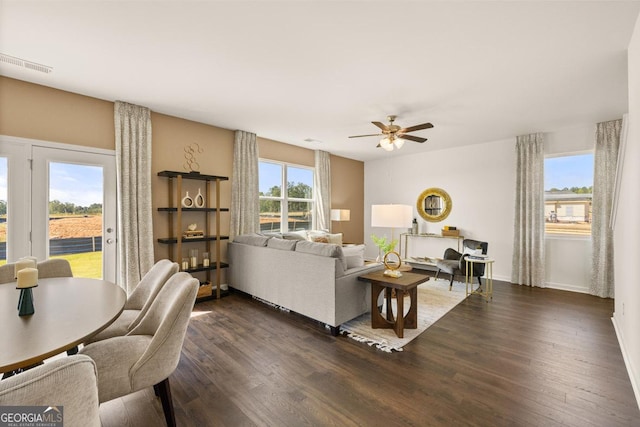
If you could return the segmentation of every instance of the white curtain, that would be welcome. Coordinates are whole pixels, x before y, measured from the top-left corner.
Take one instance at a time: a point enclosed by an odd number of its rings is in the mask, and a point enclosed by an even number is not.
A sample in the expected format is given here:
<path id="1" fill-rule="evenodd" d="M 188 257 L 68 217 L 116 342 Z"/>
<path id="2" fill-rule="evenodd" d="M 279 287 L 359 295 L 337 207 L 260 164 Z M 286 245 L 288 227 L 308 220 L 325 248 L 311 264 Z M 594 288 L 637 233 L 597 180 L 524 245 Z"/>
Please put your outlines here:
<path id="1" fill-rule="evenodd" d="M 611 228 L 611 214 L 614 201 L 615 181 L 622 124 L 622 120 L 615 120 L 596 124 L 594 167 L 594 179 L 592 209 L 592 271 L 590 289 L 590 293 L 604 298 L 614 298 L 614 255 L 613 232 Z"/>
<path id="2" fill-rule="evenodd" d="M 330 218 L 331 184 L 330 155 L 327 151 L 315 150 L 314 188 L 315 220 L 315 228 L 319 230 L 330 230 L 331 223 Z"/>
<path id="3" fill-rule="evenodd" d="M 152 129 L 149 109 L 116 100 L 114 110 L 115 133 L 116 145 L 118 217 L 118 283 L 130 294 L 146 272 L 154 265 L 152 211 L 151 161 L 152 157 Z"/>
<path id="4" fill-rule="evenodd" d="M 235 132 L 234 149 L 230 219 L 230 238 L 243 234 L 259 232 L 259 158 L 256 134 L 238 130 Z"/>
<path id="5" fill-rule="evenodd" d="M 512 282 L 516 284 L 544 287 L 545 279 L 544 258 L 544 136 L 541 132 L 517 137 L 516 149 L 517 155 L 515 210 L 514 243 L 512 266 Z"/>

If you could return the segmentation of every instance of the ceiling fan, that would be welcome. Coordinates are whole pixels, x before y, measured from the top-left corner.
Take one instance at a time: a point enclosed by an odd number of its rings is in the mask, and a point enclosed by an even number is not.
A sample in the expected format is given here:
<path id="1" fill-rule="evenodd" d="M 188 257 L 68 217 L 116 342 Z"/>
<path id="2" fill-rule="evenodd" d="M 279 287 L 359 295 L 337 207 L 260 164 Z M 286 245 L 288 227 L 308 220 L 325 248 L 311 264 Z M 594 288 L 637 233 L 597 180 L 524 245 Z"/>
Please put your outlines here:
<path id="1" fill-rule="evenodd" d="M 387 125 L 380 122 L 371 122 L 376 126 L 381 129 L 382 132 L 378 134 L 374 134 L 349 136 L 349 138 L 367 137 L 374 136 L 385 136 L 376 147 L 380 147 L 387 151 L 391 151 L 395 148 L 400 149 L 406 140 L 422 143 L 428 139 L 411 135 L 407 135 L 407 133 L 425 129 L 434 128 L 430 122 L 404 128 L 394 124 L 396 117 L 395 115 L 388 116 L 389 124 Z"/>

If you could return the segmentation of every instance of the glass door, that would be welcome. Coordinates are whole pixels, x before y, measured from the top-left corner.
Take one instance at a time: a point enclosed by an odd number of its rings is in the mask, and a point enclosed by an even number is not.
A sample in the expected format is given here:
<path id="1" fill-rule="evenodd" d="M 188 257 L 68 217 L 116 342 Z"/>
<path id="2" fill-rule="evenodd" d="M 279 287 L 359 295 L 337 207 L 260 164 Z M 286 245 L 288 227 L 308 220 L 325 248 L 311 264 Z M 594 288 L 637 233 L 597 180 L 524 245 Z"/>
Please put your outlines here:
<path id="1" fill-rule="evenodd" d="M 28 156 L 30 147 L 16 141 L 3 139 L 0 148 L 0 266 L 5 263 L 30 254 L 31 248 L 29 223 L 30 217 L 30 173 Z"/>
<path id="2" fill-rule="evenodd" d="M 115 156 L 110 155 L 63 149 L 33 146 L 32 197 L 32 254 L 39 259 L 54 258 L 58 257 L 67 259 L 70 263 L 75 277 L 101 278 L 111 281 L 116 281 L 116 219 Z"/>

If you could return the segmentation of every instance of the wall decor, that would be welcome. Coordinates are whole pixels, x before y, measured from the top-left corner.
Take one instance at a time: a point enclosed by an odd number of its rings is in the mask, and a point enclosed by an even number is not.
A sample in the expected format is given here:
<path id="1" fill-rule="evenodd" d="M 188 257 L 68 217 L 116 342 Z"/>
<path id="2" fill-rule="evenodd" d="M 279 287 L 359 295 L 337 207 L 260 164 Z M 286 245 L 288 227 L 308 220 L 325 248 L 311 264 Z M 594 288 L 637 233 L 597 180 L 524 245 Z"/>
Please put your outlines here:
<path id="1" fill-rule="evenodd" d="M 188 172 L 199 173 L 200 166 L 196 159 L 196 154 L 201 154 L 205 150 L 196 143 L 194 143 L 184 147 L 184 152 L 185 162 L 182 167 Z"/>
<path id="2" fill-rule="evenodd" d="M 417 210 L 421 217 L 427 221 L 432 222 L 440 222 L 448 217 L 452 208 L 452 201 L 447 192 L 439 188 L 428 188 L 421 193 L 417 200 L 416 205 Z"/>

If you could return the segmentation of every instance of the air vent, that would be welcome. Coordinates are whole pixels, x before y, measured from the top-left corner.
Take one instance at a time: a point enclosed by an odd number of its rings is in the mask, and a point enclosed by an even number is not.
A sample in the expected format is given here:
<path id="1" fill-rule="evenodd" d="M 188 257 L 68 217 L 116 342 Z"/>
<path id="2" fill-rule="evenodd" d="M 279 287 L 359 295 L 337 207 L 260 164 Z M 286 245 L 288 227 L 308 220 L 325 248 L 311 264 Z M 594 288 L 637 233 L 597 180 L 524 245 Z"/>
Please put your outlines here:
<path id="1" fill-rule="evenodd" d="M 8 55 L 0 53 L 0 63 L 5 63 L 29 69 L 36 71 L 42 72 L 47 74 L 53 71 L 53 67 L 36 63 L 26 60 Z"/>

